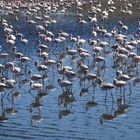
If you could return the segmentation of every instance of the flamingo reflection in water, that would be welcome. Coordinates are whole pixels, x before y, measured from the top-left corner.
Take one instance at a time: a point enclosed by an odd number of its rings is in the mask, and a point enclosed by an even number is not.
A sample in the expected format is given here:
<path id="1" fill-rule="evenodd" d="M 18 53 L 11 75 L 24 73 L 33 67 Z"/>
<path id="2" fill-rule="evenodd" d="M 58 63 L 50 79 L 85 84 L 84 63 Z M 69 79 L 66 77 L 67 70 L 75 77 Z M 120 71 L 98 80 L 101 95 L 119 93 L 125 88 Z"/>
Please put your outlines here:
<path id="1" fill-rule="evenodd" d="M 73 114 L 73 112 L 70 112 L 72 111 L 65 109 L 67 110 L 61 110 L 59 113 L 59 119 L 63 119 L 62 118 Z"/>
<path id="2" fill-rule="evenodd" d="M 36 97 L 35 98 L 34 96 L 35 100 L 34 102 L 30 104 L 30 111 L 32 114 L 33 110 L 34 109 L 38 111 L 34 113 L 38 113 L 33 115 L 31 117 L 31 125 L 32 125 L 36 122 L 41 122 L 44 118 L 41 114 L 41 109 L 43 105 L 40 100 L 42 99 L 40 98 L 47 96 L 48 94 L 47 93 L 42 91 L 38 91 L 38 93 Z"/>
<path id="3" fill-rule="evenodd" d="M 32 125 L 36 122 L 41 122 L 44 118 L 41 114 L 41 110 L 40 110 L 43 105 L 40 103 L 40 98 L 38 95 L 36 98 L 35 96 L 35 101 L 34 102 L 30 104 L 30 112 L 32 113 L 33 112 L 33 108 L 38 110 L 37 114 L 33 115 L 32 114 L 31 121 L 31 125 Z"/>
<path id="4" fill-rule="evenodd" d="M 0 116 L 0 122 L 6 122 L 9 118 L 7 116 L 6 112 L 4 110 Z"/>
<path id="5" fill-rule="evenodd" d="M 30 112 L 32 113 L 33 112 L 33 108 L 38 110 L 37 115 L 35 114 L 36 115 L 32 115 L 31 120 L 31 125 L 33 125 L 35 121 L 36 122 L 41 122 L 43 119 L 44 118 L 41 114 L 41 110 L 40 110 L 43 105 L 40 103 L 40 98 L 38 95 L 36 98 L 35 96 L 35 101 L 34 102 L 30 104 Z"/>
<path id="6" fill-rule="evenodd" d="M 86 110 L 88 110 L 93 107 L 95 107 L 99 104 L 95 101 L 95 98 L 96 88 L 99 83 L 99 81 L 100 81 L 98 76 L 97 75 L 92 73 L 88 73 L 87 75 L 87 79 L 90 83 L 91 81 L 91 85 L 88 86 L 87 89 L 91 87 L 93 88 L 91 91 L 87 90 L 89 91 L 87 92 L 92 92 L 88 94 L 92 97 L 92 100 L 87 102 L 86 105 Z"/>
<path id="7" fill-rule="evenodd" d="M 66 116 L 70 116 L 69 115 L 74 113 L 70 111 L 70 110 L 72 106 L 72 102 L 73 104 L 76 100 L 72 92 L 68 90 L 66 91 L 65 91 L 60 95 L 59 95 L 58 99 L 58 103 L 59 105 L 63 105 L 65 108 L 65 109 L 60 111 L 59 113 L 59 117 L 60 119 Z M 68 107 L 69 104 L 69 109 Z"/>
<path id="8" fill-rule="evenodd" d="M 105 104 L 106 109 L 106 113 L 102 114 L 100 118 L 100 122 L 102 125 L 105 121 L 109 121 L 113 120 L 118 117 L 125 116 L 128 112 L 130 109 L 131 105 L 127 104 L 126 105 L 126 101 L 125 97 L 121 97 L 120 100 L 117 101 L 117 110 L 114 110 L 114 103 L 112 103 L 112 107 L 110 112 L 108 112 L 108 107 L 106 103 Z"/>
<path id="9" fill-rule="evenodd" d="M 32 115 L 31 120 L 31 125 L 32 125 L 36 122 L 41 122 L 44 118 L 42 115 L 38 114 L 36 115 Z"/>
<path id="10" fill-rule="evenodd" d="M 116 115 L 115 117 L 113 110 L 114 112 L 114 102 L 112 102 L 110 111 L 108 110 L 109 108 L 107 107 L 111 105 L 107 105 L 106 101 L 105 104 L 106 112 L 101 115 L 100 120 L 100 124 L 102 124 L 107 121 L 110 121 L 116 118 Z"/>
<path id="11" fill-rule="evenodd" d="M 90 110 L 89 109 L 97 106 L 99 104 L 96 102 L 92 99 L 92 100 L 87 102 L 86 105 L 86 110 Z"/>
<path id="12" fill-rule="evenodd" d="M 1 120 L 4 115 L 4 118 L 6 114 L 5 113 L 3 110 L 4 110 L 4 104 L 3 100 L 5 95 L 6 94 L 2 92 L 4 92 L 6 87 L 8 86 L 4 85 L 6 84 L 0 83 L 0 96 L 1 100 L 0 101 L 1 105 L 1 109 L 2 115 L 0 116 Z"/>
<path id="13" fill-rule="evenodd" d="M 95 101 L 95 95 L 96 89 L 95 91 L 97 84 L 95 78 L 94 80 L 92 79 L 93 80 L 91 85 L 88 86 L 87 89 L 91 87 L 92 85 L 93 89 L 94 90 L 89 91 L 88 89 L 88 93 L 89 94 L 92 98 L 92 100 L 87 102 L 86 105 L 85 109 L 88 110 L 91 108 L 95 107 L 99 104 Z M 89 93 L 89 92 L 93 92 L 91 93 Z"/>
<path id="14" fill-rule="evenodd" d="M 11 103 L 10 107 L 5 108 L 4 111 L 8 117 L 10 115 L 16 115 L 14 114 L 18 113 L 18 111 L 15 105 L 15 98 L 18 97 L 14 95 L 14 97 L 13 95 L 11 99 L 9 99 L 9 103 Z"/>
<path id="15" fill-rule="evenodd" d="M 127 104 L 126 103 L 126 99 L 125 98 L 121 98 L 117 103 L 117 107 L 119 107 L 117 109 L 114 113 L 115 117 L 125 116 L 128 112 L 130 109 L 131 105 Z"/>
<path id="16" fill-rule="evenodd" d="M 10 100 L 9 98 L 8 100 L 11 104 L 10 107 L 5 108 L 3 104 L 5 103 L 3 102 L 1 102 L 2 111 L 1 109 L 1 111 L 2 113 L 0 117 L 0 122 L 5 122 L 9 119 L 9 115 L 15 115 L 18 111 L 15 106 L 15 99 L 12 98 L 15 98 L 19 95 L 15 95 L 15 92 Z"/>
<path id="17" fill-rule="evenodd" d="M 73 93 L 68 90 L 69 91 L 64 91 L 60 96 L 59 94 L 58 100 L 58 104 L 61 105 L 62 105 L 67 108 L 68 106 L 69 105 L 70 105 L 77 100 L 75 98 L 73 94 Z"/>

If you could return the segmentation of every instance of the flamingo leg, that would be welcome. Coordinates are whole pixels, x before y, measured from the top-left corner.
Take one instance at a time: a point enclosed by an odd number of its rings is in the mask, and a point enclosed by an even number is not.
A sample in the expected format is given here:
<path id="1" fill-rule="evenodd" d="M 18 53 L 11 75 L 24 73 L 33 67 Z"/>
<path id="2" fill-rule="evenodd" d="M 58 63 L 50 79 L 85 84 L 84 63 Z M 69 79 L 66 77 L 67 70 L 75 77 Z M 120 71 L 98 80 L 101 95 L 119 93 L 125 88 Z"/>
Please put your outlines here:
<path id="1" fill-rule="evenodd" d="M 114 98 L 112 93 L 110 89 L 110 91 L 112 99 L 113 104 L 114 102 Z"/>
<path id="2" fill-rule="evenodd" d="M 106 91 L 105 99 L 105 103 L 106 103 L 107 97 L 107 89 Z"/>

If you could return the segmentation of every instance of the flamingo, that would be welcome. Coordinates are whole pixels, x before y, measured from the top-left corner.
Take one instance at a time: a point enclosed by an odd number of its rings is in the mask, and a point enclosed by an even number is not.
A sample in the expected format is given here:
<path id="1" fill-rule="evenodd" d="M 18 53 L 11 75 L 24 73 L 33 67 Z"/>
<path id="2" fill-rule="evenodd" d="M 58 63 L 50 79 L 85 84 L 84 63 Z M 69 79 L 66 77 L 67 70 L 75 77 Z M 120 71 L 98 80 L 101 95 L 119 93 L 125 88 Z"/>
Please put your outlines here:
<path id="1" fill-rule="evenodd" d="M 43 86 L 41 83 L 35 83 L 34 81 L 30 81 L 30 87 L 29 92 L 32 90 L 37 90 L 38 92 L 42 90 Z"/>
<path id="2" fill-rule="evenodd" d="M 105 91 L 106 91 L 105 101 L 106 103 L 108 91 L 110 91 L 112 99 L 113 103 L 114 101 L 113 95 L 111 91 L 111 90 L 116 87 L 111 83 L 107 83 L 102 81 L 102 79 L 100 79 L 99 82 L 100 88 Z"/>
<path id="3" fill-rule="evenodd" d="M 58 83 L 61 87 L 63 89 L 64 88 L 68 89 L 72 86 L 72 82 L 68 80 L 66 80 L 58 79 Z"/>

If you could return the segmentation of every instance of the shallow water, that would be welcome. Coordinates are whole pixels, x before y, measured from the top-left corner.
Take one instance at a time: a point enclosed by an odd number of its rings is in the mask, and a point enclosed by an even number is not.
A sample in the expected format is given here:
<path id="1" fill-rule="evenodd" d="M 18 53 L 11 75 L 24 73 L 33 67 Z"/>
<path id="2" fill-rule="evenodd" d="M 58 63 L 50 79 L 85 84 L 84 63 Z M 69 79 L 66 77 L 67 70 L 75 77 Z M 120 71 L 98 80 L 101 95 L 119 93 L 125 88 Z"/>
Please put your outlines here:
<path id="1" fill-rule="evenodd" d="M 65 139 L 63 140 L 72 139 L 79 140 L 83 139 L 88 140 L 97 140 L 102 139 L 106 140 L 110 139 L 119 140 L 125 139 L 132 140 L 130 139 L 138 140 L 140 137 L 140 121 L 139 117 L 140 109 L 140 93 L 139 95 L 140 87 L 138 86 L 131 86 L 132 93 L 130 97 L 128 87 L 126 90 L 126 95 L 125 104 L 128 105 L 128 112 L 121 116 L 109 121 L 103 121 L 103 125 L 101 122 L 101 116 L 106 113 L 113 114 L 118 109 L 117 100 L 119 93 L 118 91 L 117 95 L 115 89 L 112 90 L 115 100 L 114 104 L 111 101 L 111 97 L 109 94 L 106 105 L 104 101 L 105 96 L 105 92 L 98 88 L 96 89 L 95 96 L 95 100 L 98 104 L 97 106 L 89 108 L 90 109 L 86 110 L 86 103 L 92 100 L 92 96 L 93 90 L 91 89 L 88 95 L 80 97 L 80 92 L 82 88 L 79 83 L 79 79 L 75 79 L 72 90 L 74 96 L 76 100 L 71 106 L 67 108 L 69 115 L 64 116 L 63 112 L 66 111 L 64 107 L 58 104 L 58 98 L 63 92 L 60 86 L 59 87 L 57 81 L 61 76 L 57 73 L 56 66 L 53 72 L 52 68 L 49 68 L 48 76 L 48 80 L 45 81 L 45 86 L 52 84 L 57 87 L 52 91 L 47 90 L 48 96 L 40 100 L 42 106 L 40 110 L 32 108 L 34 109 L 30 113 L 30 106 L 35 100 L 28 91 L 30 88 L 29 83 L 23 84 L 21 86 L 18 90 L 21 96 L 17 97 L 14 104 L 7 100 L 4 100 L 4 109 L 12 107 L 18 111 L 14 114 L 9 114 L 7 122 L 0 122 L 0 139 L 4 140 L 11 139 L 9 140 L 22 139 L 45 139 L 54 140 Z M 48 29 L 57 34 L 60 29 L 66 32 L 71 33 L 75 36 L 79 35 L 83 38 L 87 40 L 92 37 L 90 33 L 91 27 L 89 22 L 84 28 L 81 24 L 80 27 L 75 17 L 71 17 L 62 15 L 53 16 L 58 22 L 54 26 L 50 25 Z M 34 65 L 34 61 L 40 60 L 37 54 L 37 49 L 36 42 L 38 39 L 37 33 L 34 26 L 27 24 L 23 19 L 19 19 L 17 22 L 13 21 L 10 23 L 15 27 L 13 28 L 17 30 L 24 34 L 25 37 L 28 38 L 29 42 L 26 55 L 32 59 L 28 64 L 28 69 L 31 69 L 34 73 L 38 73 Z M 115 75 L 115 72 L 113 68 L 111 68 L 112 64 L 112 54 L 105 55 L 107 68 L 105 70 L 104 79 L 108 82 L 112 82 Z M 56 60 L 59 58 L 59 54 L 63 52 L 65 44 L 72 48 L 75 48 L 74 44 L 69 41 L 65 41 L 64 44 L 54 44 L 50 46 L 53 51 L 54 55 L 51 55 L 51 58 Z M 5 40 L 4 33 L 2 27 L 0 29 L 0 38 L 1 52 L 7 52 L 8 47 Z M 137 26 L 137 22 L 134 21 L 126 24 L 129 26 L 128 38 L 135 33 Z M 65 58 L 65 65 L 71 65 L 76 72 L 77 68 L 75 62 L 70 62 L 70 58 L 69 56 Z M 19 40 L 16 43 L 17 50 L 20 52 L 24 52 L 24 47 Z M 117 26 L 116 23 L 111 23 L 109 22 L 104 25 L 109 32 L 114 26 Z M 24 80 L 29 78 L 27 76 L 23 75 L 20 81 Z M 89 45 L 83 46 L 90 51 Z M 35 91 L 31 91 L 35 97 L 37 93 Z M 110 47 L 113 43 L 113 40 L 110 41 Z M 40 118 L 39 120 L 34 121 L 35 118 Z M 97 72 L 94 69 L 93 72 Z M 91 63 L 91 58 L 89 63 Z"/>

